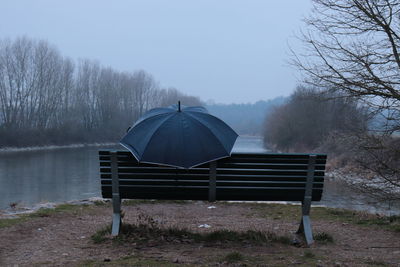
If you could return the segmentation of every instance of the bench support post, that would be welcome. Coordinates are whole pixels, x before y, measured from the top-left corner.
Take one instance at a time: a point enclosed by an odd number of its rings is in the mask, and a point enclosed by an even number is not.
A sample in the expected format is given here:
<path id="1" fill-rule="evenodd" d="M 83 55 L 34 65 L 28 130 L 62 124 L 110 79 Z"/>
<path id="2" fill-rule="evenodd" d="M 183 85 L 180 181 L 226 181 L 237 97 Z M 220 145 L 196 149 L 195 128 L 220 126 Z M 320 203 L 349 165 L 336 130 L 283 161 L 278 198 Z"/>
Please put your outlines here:
<path id="1" fill-rule="evenodd" d="M 310 218 L 310 213 L 312 198 L 312 190 L 314 179 L 315 165 L 316 159 L 316 155 L 310 155 L 309 162 L 308 161 L 307 179 L 306 183 L 304 199 L 302 202 L 302 217 L 299 229 L 298 229 L 297 233 L 303 233 L 306 241 L 307 245 L 311 245 L 314 242 L 313 237 Z"/>
<path id="2" fill-rule="evenodd" d="M 215 202 L 216 198 L 216 172 L 217 162 L 215 161 L 213 161 L 209 163 L 209 201 L 211 202 Z"/>
<path id="3" fill-rule="evenodd" d="M 117 160 L 117 152 L 113 151 L 111 153 L 110 151 L 111 157 L 111 163 L 112 185 L 112 198 L 113 210 L 112 229 L 112 233 L 111 231 L 112 236 L 117 236 L 119 233 L 121 222 L 121 200 L 119 190 L 118 166 Z"/>

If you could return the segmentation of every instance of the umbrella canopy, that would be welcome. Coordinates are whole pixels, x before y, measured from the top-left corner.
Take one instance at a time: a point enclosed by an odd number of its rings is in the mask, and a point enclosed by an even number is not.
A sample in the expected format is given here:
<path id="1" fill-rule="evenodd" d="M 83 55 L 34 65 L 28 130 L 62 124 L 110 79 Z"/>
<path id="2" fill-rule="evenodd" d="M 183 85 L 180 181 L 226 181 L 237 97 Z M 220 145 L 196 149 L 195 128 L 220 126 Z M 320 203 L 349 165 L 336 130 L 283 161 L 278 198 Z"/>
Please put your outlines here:
<path id="1" fill-rule="evenodd" d="M 120 144 L 127 148 L 139 162 L 153 163 L 178 167 L 188 168 L 221 158 L 230 156 L 231 151 L 238 136 L 237 133 L 221 120 L 209 114 L 204 107 L 181 107 L 180 103 L 177 105 L 173 105 L 166 108 L 156 108 L 149 111 L 141 117 L 121 140 Z"/>

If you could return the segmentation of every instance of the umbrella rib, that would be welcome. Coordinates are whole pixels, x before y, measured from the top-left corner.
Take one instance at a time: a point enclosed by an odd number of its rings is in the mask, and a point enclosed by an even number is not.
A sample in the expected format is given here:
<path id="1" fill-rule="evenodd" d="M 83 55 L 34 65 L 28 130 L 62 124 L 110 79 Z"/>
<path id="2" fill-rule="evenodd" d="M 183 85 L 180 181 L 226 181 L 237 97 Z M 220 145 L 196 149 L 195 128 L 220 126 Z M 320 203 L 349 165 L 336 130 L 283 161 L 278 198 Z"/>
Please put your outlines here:
<path id="1" fill-rule="evenodd" d="M 155 115 L 148 117 L 142 120 L 140 120 L 140 118 L 133 124 L 132 128 L 138 124 L 146 121 L 153 118 L 161 116 L 164 116 L 169 113 L 173 113 L 172 111 L 170 112 L 168 112 Z"/>
<path id="2" fill-rule="evenodd" d="M 138 161 L 139 163 L 140 161 L 141 155 L 143 155 L 143 153 L 139 153 L 139 151 L 133 146 L 132 146 L 128 143 L 125 144 L 123 141 L 125 137 L 120 141 L 120 144 L 124 146 L 126 148 L 131 151 L 131 152 L 135 157 Z M 163 119 L 165 120 L 159 125 L 162 125 L 165 121 L 169 119 L 168 117 L 170 117 L 172 113 L 170 113 L 166 115 L 164 114 L 159 114 L 152 117 L 147 118 L 144 120 L 140 121 L 140 125 L 141 124 L 148 120 L 157 116 L 165 115 L 163 116 L 167 117 Z M 150 141 L 154 134 L 154 133 L 159 129 L 157 129 L 151 134 Z M 136 152 L 138 156 L 137 158 L 134 152 Z"/>
<path id="3" fill-rule="evenodd" d="M 194 116 L 192 115 L 188 112 L 186 112 L 187 115 L 193 118 L 198 122 L 205 128 L 213 135 L 215 136 L 215 135 L 211 129 L 205 125 L 198 119 Z M 219 138 L 215 138 L 217 139 L 219 143 L 227 153 L 231 154 L 225 147 L 222 143 Z M 217 118 L 216 117 L 209 114 L 207 115 L 210 116 Z"/>
<path id="4" fill-rule="evenodd" d="M 147 143 L 149 144 L 156 135 L 160 130 L 161 129 L 163 124 L 165 123 L 175 115 L 177 114 L 175 112 L 168 114 L 168 118 L 165 119 L 157 128 L 152 134 Z M 144 150 L 143 155 L 145 154 L 146 148 L 145 151 Z"/>

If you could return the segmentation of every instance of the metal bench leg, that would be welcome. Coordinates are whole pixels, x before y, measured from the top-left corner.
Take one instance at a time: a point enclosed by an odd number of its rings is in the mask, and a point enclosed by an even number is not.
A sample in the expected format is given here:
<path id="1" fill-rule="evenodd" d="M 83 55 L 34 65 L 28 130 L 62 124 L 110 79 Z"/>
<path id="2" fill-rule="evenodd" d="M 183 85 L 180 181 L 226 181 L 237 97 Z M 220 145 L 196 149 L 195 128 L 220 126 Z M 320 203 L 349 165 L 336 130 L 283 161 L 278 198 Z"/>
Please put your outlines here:
<path id="1" fill-rule="evenodd" d="M 299 234 L 303 234 L 306 241 L 307 245 L 311 245 L 314 242 L 313 237 L 312 231 L 310 218 L 309 213 L 311 201 L 310 202 L 307 208 L 307 203 L 306 205 L 303 201 L 302 208 L 303 212 L 302 213 L 302 217 L 301 222 L 299 228 L 297 232 Z M 308 210 L 308 214 L 306 211 L 306 213 L 303 211 Z"/>
<path id="2" fill-rule="evenodd" d="M 310 213 L 312 198 L 312 191 L 314 176 L 315 169 L 316 155 L 310 155 L 308 166 L 307 174 L 307 178 L 305 192 L 304 199 L 302 202 L 302 217 L 300 225 L 298 230 L 297 233 L 303 233 L 306 241 L 307 245 L 311 245 L 314 242 L 313 237 L 310 218 Z"/>
<path id="3" fill-rule="evenodd" d="M 217 162 L 215 161 L 213 161 L 209 163 L 210 170 L 209 168 L 209 202 L 215 202 L 216 200 L 216 172 Z"/>
<path id="4" fill-rule="evenodd" d="M 121 217 L 121 203 L 119 195 L 120 194 L 116 195 L 113 194 L 113 209 L 112 228 L 112 233 L 111 231 L 112 236 L 116 236 L 119 234 L 120 226 L 122 222 Z"/>
<path id="5" fill-rule="evenodd" d="M 122 222 L 121 215 L 121 200 L 119 190 L 118 168 L 117 157 L 117 153 L 115 152 L 111 152 L 111 162 L 112 184 L 112 195 L 113 211 L 112 226 L 112 230 L 111 232 L 112 236 L 117 236 L 119 233 L 120 227 Z"/>

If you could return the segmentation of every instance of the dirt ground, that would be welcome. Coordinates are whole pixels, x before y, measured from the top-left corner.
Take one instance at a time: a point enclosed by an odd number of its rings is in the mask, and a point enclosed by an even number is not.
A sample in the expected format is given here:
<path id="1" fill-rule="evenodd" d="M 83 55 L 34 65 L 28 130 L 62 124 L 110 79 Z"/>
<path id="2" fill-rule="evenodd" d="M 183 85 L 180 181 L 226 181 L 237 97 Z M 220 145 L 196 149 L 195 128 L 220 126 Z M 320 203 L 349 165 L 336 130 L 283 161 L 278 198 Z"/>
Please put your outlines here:
<path id="1" fill-rule="evenodd" d="M 110 204 L 99 205 L 77 206 L 64 211 L 44 213 L 39 216 L 33 216 L 8 226 L 0 228 L 0 266 L 101 266 L 105 265 L 120 266 L 400 266 L 400 233 L 386 229 L 377 225 L 360 225 L 349 223 L 331 216 L 311 216 L 314 235 L 323 234 L 332 237 L 333 242 L 318 241 L 309 248 L 300 243 L 293 244 L 281 242 L 272 242 L 262 245 L 245 242 L 227 242 L 221 241 L 210 243 L 187 240 L 177 240 L 167 241 L 148 240 L 144 242 L 113 242 L 109 236 L 107 240 L 99 243 L 94 242 L 92 235 L 110 225 L 112 210 Z M 184 228 L 196 233 L 205 233 L 223 229 L 241 232 L 249 230 L 261 231 L 300 240 L 294 233 L 297 229 L 300 215 L 300 206 L 278 205 L 271 206 L 259 204 L 189 202 L 181 203 L 165 202 L 139 203 L 123 205 L 124 223 L 136 224 L 145 218 L 150 219 L 161 228 Z"/>

